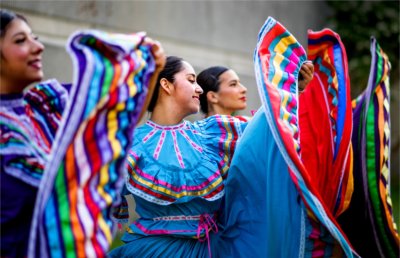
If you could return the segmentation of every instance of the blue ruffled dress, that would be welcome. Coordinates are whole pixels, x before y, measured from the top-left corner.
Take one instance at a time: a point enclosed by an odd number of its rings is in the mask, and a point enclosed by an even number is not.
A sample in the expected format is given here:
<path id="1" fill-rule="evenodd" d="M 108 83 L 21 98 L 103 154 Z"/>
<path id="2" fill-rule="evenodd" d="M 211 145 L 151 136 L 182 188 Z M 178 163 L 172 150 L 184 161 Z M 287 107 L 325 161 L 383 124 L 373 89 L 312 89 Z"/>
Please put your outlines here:
<path id="1" fill-rule="evenodd" d="M 215 116 L 193 123 L 186 121 L 180 124 L 172 126 L 161 126 L 150 121 L 135 130 L 134 137 L 134 144 L 128 156 L 128 174 L 126 180 L 126 191 L 134 196 L 136 204 L 136 211 L 140 217 L 130 225 L 128 230 L 122 238 L 126 244 L 110 252 L 110 257 L 206 257 L 210 255 L 212 238 L 218 230 L 217 224 L 217 217 L 224 194 L 224 184 L 234 149 L 243 130 L 247 124 L 234 117 L 228 116 Z M 126 222 L 127 216 L 127 206 L 121 205 L 119 212 L 115 213 L 115 218 Z"/>

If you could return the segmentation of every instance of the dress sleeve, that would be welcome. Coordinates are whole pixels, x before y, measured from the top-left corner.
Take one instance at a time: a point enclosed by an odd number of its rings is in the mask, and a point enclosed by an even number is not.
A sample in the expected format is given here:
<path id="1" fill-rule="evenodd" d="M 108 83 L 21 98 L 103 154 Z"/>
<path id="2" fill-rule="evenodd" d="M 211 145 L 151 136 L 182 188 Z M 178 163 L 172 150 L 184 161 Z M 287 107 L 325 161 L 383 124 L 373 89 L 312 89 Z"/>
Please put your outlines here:
<path id="1" fill-rule="evenodd" d="M 280 153 L 276 155 L 282 155 L 301 198 L 307 208 L 308 216 L 314 222 L 313 227 L 317 228 L 321 225 L 327 228 L 329 232 L 341 246 L 346 256 L 353 256 L 354 251 L 336 219 L 325 203 L 322 197 L 318 187 L 301 159 L 301 143 L 300 139 L 298 113 L 302 103 L 298 101 L 298 79 L 301 66 L 306 60 L 307 57 L 304 49 L 290 32 L 281 24 L 270 16 L 261 29 L 259 34 L 259 38 L 256 49 L 254 53 L 254 60 L 256 76 L 256 80 L 264 110 L 267 122 L 273 136 L 271 140 L 277 144 Z M 315 237 L 322 239 L 322 234 Z M 330 179 L 328 174 L 327 178 Z"/>
<path id="2" fill-rule="evenodd" d="M 219 166 L 222 177 L 226 178 L 230 163 L 239 140 L 249 121 L 243 121 L 233 116 L 215 115 L 195 123 L 204 137 L 202 138 L 205 149 L 209 156 L 214 158 L 219 161 Z"/>
<path id="3" fill-rule="evenodd" d="M 43 174 L 44 167 L 47 162 L 47 159 L 58 128 L 60 123 L 62 113 L 65 107 L 67 96 L 67 91 L 55 80 L 50 80 L 29 88 L 25 91 L 20 99 L 12 101 L 4 101 L 2 107 L 0 107 L 0 130 L 2 136 L 0 150 L 1 167 L 4 172 L 34 187 L 38 187 Z"/>
<path id="4" fill-rule="evenodd" d="M 155 67 L 150 45 L 142 45 L 144 34 L 123 35 L 119 34 L 110 34 L 92 30 L 77 32 L 70 39 L 67 47 L 74 64 L 74 78 L 68 101 L 50 155 L 39 189 L 31 231 L 28 256 L 33 257 L 40 253 L 39 257 L 63 257 L 71 255 L 81 257 L 105 257 L 110 246 L 116 225 L 111 221 L 111 211 L 113 204 L 119 201 L 118 196 L 123 184 L 123 174 L 127 149 L 131 145 L 133 129 L 137 122 L 147 93 L 148 84 Z M 40 250 L 36 250 L 40 240 Z"/>
<path id="5" fill-rule="evenodd" d="M 46 124 L 49 129 L 53 139 L 59 126 L 63 112 L 66 106 L 68 99 L 68 91 L 66 87 L 65 87 L 56 80 L 52 79 L 41 83 L 31 88 L 25 93 L 24 98 L 27 103 L 30 110 L 32 114 L 41 114 L 42 123 Z"/>

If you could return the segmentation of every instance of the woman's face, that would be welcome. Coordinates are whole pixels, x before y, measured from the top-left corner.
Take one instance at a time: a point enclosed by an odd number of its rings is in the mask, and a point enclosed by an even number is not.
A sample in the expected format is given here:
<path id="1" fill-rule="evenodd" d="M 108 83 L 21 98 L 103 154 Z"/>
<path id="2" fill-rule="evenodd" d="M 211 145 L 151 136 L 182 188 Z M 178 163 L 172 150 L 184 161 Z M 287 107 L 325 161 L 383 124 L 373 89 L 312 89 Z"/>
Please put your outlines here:
<path id="1" fill-rule="evenodd" d="M 217 100 L 216 104 L 223 110 L 225 114 L 231 114 L 236 111 L 245 109 L 247 105 L 246 102 L 246 96 L 247 88 L 241 84 L 238 75 L 232 70 L 227 70 L 219 76 L 219 89 L 216 95 Z"/>
<path id="2" fill-rule="evenodd" d="M 196 79 L 196 75 L 194 69 L 188 62 L 182 61 L 183 69 L 174 76 L 175 80 L 174 82 L 175 90 L 175 99 L 177 103 L 182 108 L 183 112 L 187 115 L 193 114 L 199 112 L 200 104 L 199 96 L 203 93 L 202 88 L 197 84 Z"/>
<path id="3" fill-rule="evenodd" d="M 15 18 L 8 26 L 7 30 L 4 36 L 0 38 L 1 64 L 0 74 L 2 82 L 9 87 L 15 87 L 9 92 L 19 92 L 31 83 L 42 80 L 43 76 L 42 65 L 41 61 L 42 57 L 41 55 L 44 49 L 44 47 L 32 33 L 31 29 L 25 21 Z"/>

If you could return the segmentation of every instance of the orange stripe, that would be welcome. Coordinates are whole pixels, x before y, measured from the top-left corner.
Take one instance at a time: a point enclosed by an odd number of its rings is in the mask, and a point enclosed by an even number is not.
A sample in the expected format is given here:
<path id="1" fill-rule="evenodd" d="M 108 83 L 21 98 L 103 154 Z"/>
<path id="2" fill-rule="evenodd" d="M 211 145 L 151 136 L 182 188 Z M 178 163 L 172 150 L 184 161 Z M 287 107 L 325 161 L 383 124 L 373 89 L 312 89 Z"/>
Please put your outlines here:
<path id="1" fill-rule="evenodd" d="M 384 123 L 383 104 L 383 94 L 382 89 L 381 87 L 377 87 L 377 88 L 375 91 L 377 97 L 378 105 L 378 114 L 379 140 L 380 144 L 379 163 L 379 169 L 381 170 L 383 164 L 384 142 Z"/>
<path id="2" fill-rule="evenodd" d="M 121 65 L 117 63 L 115 63 L 113 64 L 114 72 L 113 78 L 110 88 L 110 92 L 112 92 L 116 89 L 118 85 L 118 81 L 120 77 L 121 73 Z"/>
<path id="3" fill-rule="evenodd" d="M 78 185 L 77 187 L 75 164 L 75 158 L 73 149 L 73 145 L 70 145 L 67 150 L 65 158 L 66 171 L 67 179 L 67 188 L 70 204 L 70 216 L 71 228 L 75 240 L 75 244 L 77 257 L 85 257 L 84 242 L 85 242 L 84 233 L 81 227 L 77 212 L 77 194 L 76 196 Z"/>
<path id="4" fill-rule="evenodd" d="M 383 155 L 384 151 L 384 112 L 383 114 L 384 108 L 383 104 L 384 98 L 382 90 L 382 82 L 381 85 L 376 89 L 376 93 L 378 101 L 379 110 L 378 117 L 379 133 L 380 147 L 381 145 L 380 152 L 380 163 L 379 166 L 381 173 L 384 161 Z M 394 228 L 393 221 L 393 216 L 390 212 L 387 202 L 387 197 L 388 199 L 386 188 L 387 186 L 383 184 L 382 180 L 380 178 L 383 175 L 379 174 L 379 188 L 380 195 L 381 201 L 384 207 L 384 213 L 388 225 L 390 230 L 395 237 L 396 244 L 399 245 L 399 240 L 397 232 Z"/>

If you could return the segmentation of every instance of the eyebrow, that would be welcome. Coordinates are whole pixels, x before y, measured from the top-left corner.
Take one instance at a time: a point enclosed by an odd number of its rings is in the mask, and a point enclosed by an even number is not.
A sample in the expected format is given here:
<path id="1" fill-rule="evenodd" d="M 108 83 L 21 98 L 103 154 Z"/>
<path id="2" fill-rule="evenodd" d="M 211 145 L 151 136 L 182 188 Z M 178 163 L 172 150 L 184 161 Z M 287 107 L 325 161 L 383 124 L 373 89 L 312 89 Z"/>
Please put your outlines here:
<path id="1" fill-rule="evenodd" d="M 21 31 L 22 32 L 18 32 L 13 35 L 12 34 L 12 38 L 13 38 L 17 36 L 21 35 L 25 36 L 26 33 Z M 31 32 L 31 34 L 32 34 L 32 33 Z"/>
<path id="2" fill-rule="evenodd" d="M 192 73 L 189 73 L 185 75 L 190 76 L 196 77 L 196 75 Z"/>

